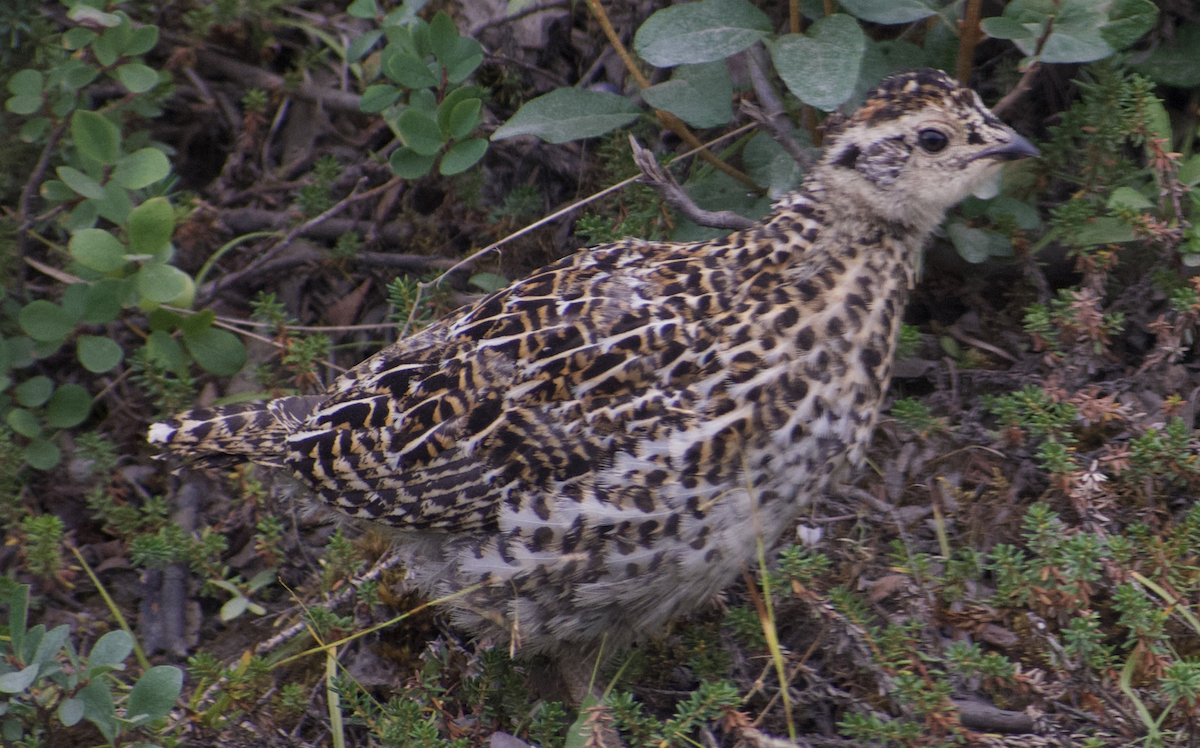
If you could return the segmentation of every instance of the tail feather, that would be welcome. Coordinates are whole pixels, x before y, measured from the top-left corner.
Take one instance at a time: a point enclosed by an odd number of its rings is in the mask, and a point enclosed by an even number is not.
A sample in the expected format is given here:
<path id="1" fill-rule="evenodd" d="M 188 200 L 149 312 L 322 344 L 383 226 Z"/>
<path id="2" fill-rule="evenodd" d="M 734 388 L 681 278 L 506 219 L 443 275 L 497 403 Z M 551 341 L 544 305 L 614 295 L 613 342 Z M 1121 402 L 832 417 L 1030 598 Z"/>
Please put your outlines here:
<path id="1" fill-rule="evenodd" d="M 249 403 L 197 409 L 180 414 L 164 422 L 152 424 L 148 433 L 148 442 L 163 447 L 167 453 L 197 460 L 201 465 L 214 466 L 246 461 L 282 468 L 286 454 L 286 439 L 316 407 L 323 397 L 288 397 L 265 403 Z"/>

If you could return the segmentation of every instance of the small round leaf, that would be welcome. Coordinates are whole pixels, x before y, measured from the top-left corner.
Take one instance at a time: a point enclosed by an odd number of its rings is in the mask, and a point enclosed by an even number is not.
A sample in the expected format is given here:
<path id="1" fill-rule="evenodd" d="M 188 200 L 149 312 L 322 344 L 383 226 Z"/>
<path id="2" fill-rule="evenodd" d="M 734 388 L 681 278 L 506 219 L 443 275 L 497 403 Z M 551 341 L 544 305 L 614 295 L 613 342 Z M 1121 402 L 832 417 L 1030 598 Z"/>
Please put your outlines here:
<path id="1" fill-rule="evenodd" d="M 88 370 L 94 373 L 103 373 L 112 369 L 124 359 L 124 352 L 120 345 L 108 338 L 85 335 L 79 338 L 77 344 L 77 354 L 80 361 Z"/>
<path id="2" fill-rule="evenodd" d="M 429 114 L 411 106 L 401 114 L 397 121 L 397 125 L 401 136 L 407 146 L 420 155 L 432 156 L 437 154 L 445 141 L 445 137 L 437 123 Z"/>
<path id="3" fill-rule="evenodd" d="M 71 131 L 75 144 L 83 155 L 105 165 L 112 164 L 119 158 L 121 138 L 119 128 L 107 118 L 95 112 L 79 110 L 72 116 Z"/>
<path id="4" fill-rule="evenodd" d="M 154 254 L 168 244 L 174 231 L 175 225 L 174 212 L 167 198 L 157 197 L 147 200 L 130 212 L 128 229 L 131 252 L 137 254 Z"/>
<path id="5" fill-rule="evenodd" d="M 58 716 L 63 725 L 67 727 L 71 727 L 78 723 L 83 717 L 85 708 L 84 701 L 74 698 L 66 698 L 60 704 L 57 711 Z"/>
<path id="6" fill-rule="evenodd" d="M 47 404 L 46 413 L 48 425 L 54 428 L 71 428 L 86 420 L 91 410 L 93 400 L 89 392 L 84 388 L 75 384 L 64 384 L 57 389 Z"/>
<path id="7" fill-rule="evenodd" d="M 135 94 L 143 93 L 154 88 L 159 83 L 159 76 L 157 72 L 144 64 L 131 62 L 119 66 L 116 71 L 118 78 L 128 91 Z"/>
<path id="8" fill-rule="evenodd" d="M 166 156 L 158 148 L 146 147 L 120 159 L 117 163 L 112 176 L 113 180 L 126 189 L 141 189 L 168 176 L 170 172 L 170 164 Z"/>
<path id="9" fill-rule="evenodd" d="M 484 138 L 475 138 L 455 144 L 443 157 L 439 169 L 440 173 L 445 176 L 451 176 L 463 172 L 479 161 L 487 151 L 488 143 Z"/>
<path id="10" fill-rule="evenodd" d="M 159 719 L 167 715 L 179 697 L 182 688 L 183 674 L 179 668 L 167 665 L 153 666 L 141 676 L 131 690 L 126 703 L 126 719 L 145 723 Z"/>
<path id="11" fill-rule="evenodd" d="M 109 273 L 125 267 L 128 263 L 124 256 L 126 248 L 117 238 L 107 231 L 101 229 L 90 228 L 77 231 L 70 239 L 68 247 L 72 257 L 82 265 L 98 272 Z"/>
<path id="12" fill-rule="evenodd" d="M 132 653 L 134 644 L 131 636 L 123 630 L 118 629 L 107 633 L 95 643 L 87 660 L 84 674 L 84 678 L 90 678 L 103 670 L 124 670 L 124 661 Z"/>
<path id="13" fill-rule="evenodd" d="M 16 387 L 14 391 L 18 403 L 27 408 L 35 408 L 41 406 L 50 398 L 54 388 L 53 380 L 43 375 L 39 375 L 26 380 Z"/>
<path id="14" fill-rule="evenodd" d="M 61 341 L 73 332 L 77 320 L 61 307 L 46 300 L 35 300 L 22 308 L 18 316 L 19 324 L 29 336 L 38 341 Z"/>
<path id="15" fill-rule="evenodd" d="M 211 373 L 221 376 L 231 376 L 239 372 L 246 363 L 247 357 L 245 347 L 237 337 L 228 331 L 212 328 L 207 328 L 194 334 L 184 336 L 184 344 L 188 351 L 200 366 Z"/>
<path id="16" fill-rule="evenodd" d="M 42 437 L 33 439 L 23 450 L 23 457 L 26 463 L 38 470 L 47 471 L 56 467 L 61 460 L 61 449 L 52 442 Z"/>
<path id="17" fill-rule="evenodd" d="M 389 160 L 389 164 L 396 175 L 405 179 L 414 179 L 424 176 L 429 173 L 435 161 L 435 157 L 422 155 L 407 147 L 402 147 L 393 152 Z"/>
<path id="18" fill-rule="evenodd" d="M 81 196 L 102 201 L 107 195 L 103 186 L 91 177 L 75 168 L 67 166 L 60 166 L 55 169 L 61 181 Z"/>
<path id="19" fill-rule="evenodd" d="M 145 300 L 158 303 L 169 303 L 181 297 L 188 289 L 188 276 L 182 271 L 172 266 L 156 263 L 151 263 L 143 266 L 137 274 L 137 287 L 139 292 Z"/>
<path id="20" fill-rule="evenodd" d="M 8 412 L 5 420 L 9 427 L 19 434 L 28 438 L 35 438 L 41 435 L 41 425 L 36 416 L 30 411 L 19 408 L 14 408 Z"/>

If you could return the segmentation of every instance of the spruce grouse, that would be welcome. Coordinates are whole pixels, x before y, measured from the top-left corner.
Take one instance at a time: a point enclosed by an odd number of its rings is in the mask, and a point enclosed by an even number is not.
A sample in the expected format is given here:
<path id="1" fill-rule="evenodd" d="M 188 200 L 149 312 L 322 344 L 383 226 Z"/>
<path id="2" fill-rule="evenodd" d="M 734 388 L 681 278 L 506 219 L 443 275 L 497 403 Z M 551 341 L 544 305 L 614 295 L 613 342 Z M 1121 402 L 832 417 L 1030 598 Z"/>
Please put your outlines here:
<path id="1" fill-rule="evenodd" d="M 937 70 L 918 70 L 884 79 L 854 114 L 830 129 L 821 163 L 757 225 L 716 240 L 694 243 L 627 240 L 577 252 L 387 348 L 340 377 L 324 394 L 191 411 L 152 426 L 148 439 L 172 454 L 210 464 L 234 459 L 287 468 L 339 512 L 397 527 L 414 579 L 437 596 L 466 592 L 447 603 L 457 624 L 474 633 L 517 642 L 524 651 L 576 656 L 588 651 L 617 649 L 708 601 L 754 559 L 759 540 L 769 547 L 842 468 L 860 463 L 888 388 L 901 318 L 922 246 L 947 209 L 991 179 L 1003 162 L 1039 155 L 1035 147 L 997 119 L 971 91 Z"/>

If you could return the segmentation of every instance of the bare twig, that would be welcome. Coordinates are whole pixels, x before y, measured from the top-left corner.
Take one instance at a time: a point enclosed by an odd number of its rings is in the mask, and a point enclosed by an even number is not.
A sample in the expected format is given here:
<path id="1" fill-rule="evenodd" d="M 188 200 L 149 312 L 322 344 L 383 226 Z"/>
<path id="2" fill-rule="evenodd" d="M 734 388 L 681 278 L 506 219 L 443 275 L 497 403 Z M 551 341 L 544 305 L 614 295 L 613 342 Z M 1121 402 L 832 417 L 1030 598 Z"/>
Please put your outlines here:
<path id="1" fill-rule="evenodd" d="M 743 100 L 741 110 L 763 127 L 772 137 L 793 159 L 804 170 L 811 169 L 817 159 L 813 155 L 805 151 L 790 134 L 791 124 L 788 120 L 782 103 L 766 76 L 764 68 L 764 48 L 757 44 L 746 53 L 747 70 L 757 98 L 761 105 L 761 109 L 748 101 Z"/>
<path id="2" fill-rule="evenodd" d="M 273 91 L 286 89 L 288 94 L 312 101 L 318 102 L 332 110 L 360 114 L 360 96 L 348 92 L 320 86 L 307 80 L 300 83 L 294 88 L 290 88 L 283 77 L 254 66 L 229 58 L 205 48 L 196 49 L 197 67 L 205 73 L 215 71 L 237 80 L 247 86 Z"/>
<path id="3" fill-rule="evenodd" d="M 1014 88 L 999 101 L 991 107 L 993 113 L 1000 117 L 1004 116 L 1005 112 L 1032 87 L 1033 80 L 1040 68 L 1040 63 L 1033 63 L 1025 72 Z"/>
<path id="4" fill-rule="evenodd" d="M 972 69 L 976 47 L 981 39 L 982 33 L 980 23 L 982 0 L 968 0 L 965 7 L 964 16 L 960 30 L 960 39 L 957 75 L 960 82 L 966 86 Z"/>
<path id="5" fill-rule="evenodd" d="M 524 8 L 514 13 L 489 20 L 471 29 L 469 37 L 477 39 L 482 32 L 495 26 L 510 23 L 535 14 L 550 10 L 569 9 L 575 4 L 566 0 L 554 0 L 550 2 L 541 3 Z"/>
<path id="6" fill-rule="evenodd" d="M 204 299 L 210 299 L 225 289 L 235 284 L 247 276 L 259 271 L 303 232 L 335 215 L 354 203 L 374 196 L 391 188 L 400 178 L 395 178 L 377 187 L 362 193 L 357 190 L 366 182 L 367 178 L 362 177 L 349 195 L 319 215 L 292 229 L 273 247 L 245 268 L 206 285 L 198 296 Z"/>
<path id="7" fill-rule="evenodd" d="M 18 228 L 18 233 L 24 233 L 32 224 L 32 220 L 29 215 L 32 201 L 39 188 L 44 174 L 53 156 L 57 151 L 58 142 L 69 125 L 69 120 L 65 118 L 50 134 L 34 169 L 26 182 L 19 200 L 17 218 L 21 222 Z"/>
<path id="8" fill-rule="evenodd" d="M 633 153 L 634 162 L 642 172 L 645 181 L 656 189 L 668 204 L 698 225 L 725 229 L 740 230 L 754 225 L 755 221 L 732 211 L 723 211 L 715 212 L 702 209 L 685 193 L 674 177 L 663 169 L 652 152 L 642 146 L 631 134 L 629 140 Z"/>

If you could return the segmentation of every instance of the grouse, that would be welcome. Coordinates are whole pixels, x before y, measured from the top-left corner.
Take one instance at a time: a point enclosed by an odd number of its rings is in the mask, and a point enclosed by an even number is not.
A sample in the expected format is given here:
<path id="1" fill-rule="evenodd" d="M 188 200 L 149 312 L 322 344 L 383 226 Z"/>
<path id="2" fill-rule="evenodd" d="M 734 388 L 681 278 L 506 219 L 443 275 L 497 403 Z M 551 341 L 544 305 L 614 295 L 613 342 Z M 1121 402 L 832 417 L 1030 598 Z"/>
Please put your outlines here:
<path id="1" fill-rule="evenodd" d="M 149 442 L 202 464 L 240 459 L 285 468 L 312 487 L 321 502 L 350 516 L 395 526 L 415 582 L 447 601 L 455 623 L 473 633 L 559 656 L 622 647 L 709 600 L 755 558 L 759 542 L 771 546 L 834 476 L 861 463 L 888 388 L 902 315 L 923 245 L 948 208 L 993 179 L 1004 162 L 1038 155 L 1038 150 L 985 108 L 976 94 L 940 71 L 923 69 L 888 77 L 854 114 L 829 128 L 821 163 L 758 224 L 720 239 L 691 243 L 626 240 L 577 252 L 382 350 L 336 380 L 324 394 L 192 410 L 150 427 Z"/>

